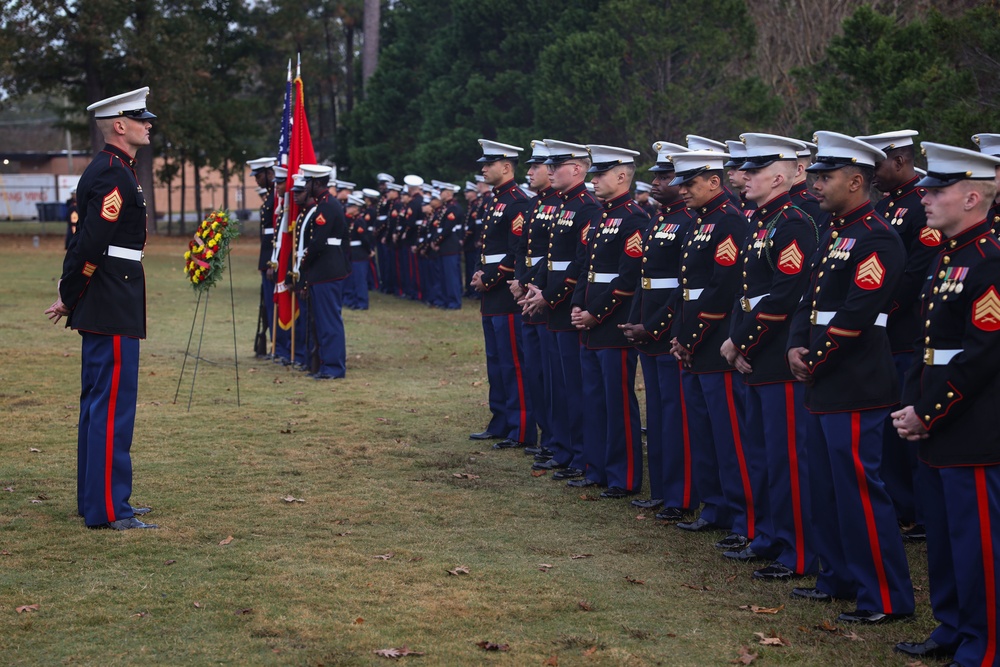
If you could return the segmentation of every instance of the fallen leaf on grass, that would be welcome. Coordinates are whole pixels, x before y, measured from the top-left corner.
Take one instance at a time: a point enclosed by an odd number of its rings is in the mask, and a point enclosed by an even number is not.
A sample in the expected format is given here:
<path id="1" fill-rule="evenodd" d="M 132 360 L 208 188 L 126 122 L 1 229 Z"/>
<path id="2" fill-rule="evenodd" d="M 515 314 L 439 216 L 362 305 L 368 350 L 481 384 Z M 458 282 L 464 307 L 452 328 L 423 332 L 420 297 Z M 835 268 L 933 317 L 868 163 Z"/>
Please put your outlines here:
<path id="1" fill-rule="evenodd" d="M 41 606 L 38 604 L 32 604 L 30 605 L 24 605 L 16 607 L 16 611 L 18 614 L 27 612 L 38 611 Z"/>
<path id="2" fill-rule="evenodd" d="M 681 586 L 687 588 L 700 592 L 713 590 L 709 587 L 704 585 L 697 585 L 685 583 Z"/>
<path id="3" fill-rule="evenodd" d="M 639 585 L 644 585 L 646 580 L 640 580 L 633 577 L 629 575 L 625 575 L 625 580 L 629 583 Z"/>
<path id="4" fill-rule="evenodd" d="M 31 447 L 30 449 L 29 447 L 29 452 L 34 453 L 40 453 L 41 451 L 41 450 L 37 448 Z"/>
<path id="5" fill-rule="evenodd" d="M 644 520 L 648 517 L 642 514 L 635 516 L 636 520 Z"/>
<path id="6" fill-rule="evenodd" d="M 593 557 L 593 554 L 589 553 L 584 553 L 580 554 L 575 554 L 570 556 L 571 560 L 583 559 Z"/>
<path id="7" fill-rule="evenodd" d="M 1 552 L 0 550 L 0 556 L 8 556 L 12 555 L 12 553 L 6 550 L 2 550 Z"/>
<path id="8" fill-rule="evenodd" d="M 30 503 L 35 504 L 40 504 L 44 502 L 40 499 L 35 498 L 37 499 L 32 499 L 31 498 Z"/>
<path id="9" fill-rule="evenodd" d="M 195 601 L 194 603 L 193 601 L 193 606 L 198 609 L 202 609 L 203 607 L 203 605 L 199 602 Z"/>
<path id="10" fill-rule="evenodd" d="M 505 652 L 509 651 L 509 644 L 498 644 L 491 642 L 485 641 L 481 641 L 475 644 L 484 650 L 489 651 L 498 651 Z"/>
<path id="11" fill-rule="evenodd" d="M 14 490 L 15 490 L 13 486 L 9 486 L 4 488 L 4 491 L 9 492 L 14 492 Z"/>
<path id="12" fill-rule="evenodd" d="M 748 610 L 757 614 L 776 614 L 785 608 L 785 604 L 775 608 L 767 608 L 754 605 L 743 605 L 738 608 L 744 610 Z"/>
<path id="13" fill-rule="evenodd" d="M 558 667 L 558 660 L 557 656 L 551 656 L 542 663 L 543 667 Z"/>
<path id="14" fill-rule="evenodd" d="M 353 622 L 354 625 L 360 625 L 364 623 L 364 619 L 361 617 L 357 617 Z"/>
<path id="15" fill-rule="evenodd" d="M 248 615 L 253 613 L 253 609 L 251 608 L 242 608 L 244 609 L 239 609 L 234 612 L 236 616 Z"/>
<path id="16" fill-rule="evenodd" d="M 283 380 L 282 380 L 279 378 L 275 378 L 273 381 L 274 384 L 278 385 L 283 384 Z"/>
<path id="17" fill-rule="evenodd" d="M 143 618 L 148 616 L 150 614 L 146 611 L 141 611 L 131 615 L 133 617 Z"/>
<path id="18" fill-rule="evenodd" d="M 230 544 L 234 539 L 235 538 L 231 535 L 219 542 L 220 547 L 221 546 L 225 546 Z"/>
<path id="19" fill-rule="evenodd" d="M 164 562 L 165 563 L 163 564 L 168 566 L 176 563 L 176 560 L 171 559 Z"/>
<path id="20" fill-rule="evenodd" d="M 463 574 L 470 574 L 469 568 L 465 566 L 458 566 L 452 570 L 448 570 L 449 574 L 457 576 Z"/>
<path id="21" fill-rule="evenodd" d="M 592 605 L 588 601 L 584 600 L 579 600 L 578 604 L 581 610 L 589 612 L 593 610 Z"/>
<path id="22" fill-rule="evenodd" d="M 425 558 L 417 556 L 419 557 L 416 557 L 410 558 L 408 562 L 421 562 Z"/>
<path id="23" fill-rule="evenodd" d="M 296 498 L 290 495 L 281 499 L 287 503 L 295 503 L 293 502 L 303 503 L 306 501 L 301 498 Z"/>
<path id="24" fill-rule="evenodd" d="M 842 632 L 840 635 L 852 641 L 866 641 L 854 632 L 850 631 L 851 632 Z"/>
<path id="25" fill-rule="evenodd" d="M 372 558 L 379 560 L 387 561 L 394 557 L 394 552 L 389 552 L 385 554 L 376 555 Z"/>
<path id="26" fill-rule="evenodd" d="M 581 494 L 583 495 L 580 495 L 580 499 L 586 501 L 596 501 L 600 498 L 596 495 Z"/>
<path id="27" fill-rule="evenodd" d="M 482 386 L 482 381 L 473 381 L 471 384 L 471 386 L 476 387 Z"/>
<path id="28" fill-rule="evenodd" d="M 543 572 L 549 572 L 547 571 L 555 566 L 552 565 L 543 563 L 538 566 L 539 570 Z"/>
<path id="29" fill-rule="evenodd" d="M 839 633 L 841 628 L 831 623 L 827 620 L 824 620 L 820 625 L 814 626 L 819 630 L 832 633 Z"/>
<path id="30" fill-rule="evenodd" d="M 535 470 L 531 471 L 531 476 L 535 477 L 539 477 L 543 476 L 547 474 L 547 470 Z"/>
<path id="31" fill-rule="evenodd" d="M 928 667 L 925 663 L 919 660 L 914 661 L 906 663 L 906 667 Z"/>
<path id="32" fill-rule="evenodd" d="M 380 422 L 381 423 L 389 423 L 390 421 L 389 419 L 381 417 L 376 417 L 376 421 Z"/>
<path id="33" fill-rule="evenodd" d="M 751 652 L 748 646 L 741 646 L 739 650 L 739 655 L 734 659 L 730 661 L 730 664 L 745 665 L 750 665 L 759 655 Z"/>
<path id="34" fill-rule="evenodd" d="M 583 651 L 582 654 L 585 657 L 589 657 L 593 655 L 598 649 L 599 648 L 595 645 Z"/>
<path id="35" fill-rule="evenodd" d="M 463 479 L 467 479 L 471 480 L 480 479 L 480 476 L 469 473 L 453 473 L 453 477 Z"/>
<path id="36" fill-rule="evenodd" d="M 759 639 L 758 643 L 761 645 L 770 646 L 791 646 L 789 641 L 779 636 L 773 631 L 768 636 L 761 632 L 753 633 Z"/>
<path id="37" fill-rule="evenodd" d="M 347 531 L 345 532 L 338 533 L 335 535 L 340 536 L 347 536 L 352 534 L 352 531 Z"/>
<path id="38" fill-rule="evenodd" d="M 382 649 L 374 651 L 375 654 L 381 657 L 396 659 L 406 656 L 413 655 L 420 656 L 424 654 L 421 652 L 414 651 L 405 646 L 397 648 L 392 648 Z"/>

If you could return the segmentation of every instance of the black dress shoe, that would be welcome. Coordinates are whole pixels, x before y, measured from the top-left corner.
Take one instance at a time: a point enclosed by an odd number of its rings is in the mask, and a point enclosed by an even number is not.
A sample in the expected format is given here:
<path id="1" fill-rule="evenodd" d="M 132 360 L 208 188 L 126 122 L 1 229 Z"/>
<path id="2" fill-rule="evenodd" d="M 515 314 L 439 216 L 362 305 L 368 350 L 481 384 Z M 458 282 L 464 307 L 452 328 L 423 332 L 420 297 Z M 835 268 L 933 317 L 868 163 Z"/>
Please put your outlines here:
<path id="1" fill-rule="evenodd" d="M 715 544 L 716 548 L 729 551 L 739 551 L 748 546 L 749 540 L 744 536 L 735 533 L 731 533 Z"/>
<path id="2" fill-rule="evenodd" d="M 912 642 L 901 642 L 895 645 L 894 650 L 912 657 L 952 657 L 956 649 L 952 646 L 942 646 L 930 638 L 925 641 L 920 643 Z"/>
<path id="3" fill-rule="evenodd" d="M 921 542 L 926 541 L 926 527 L 922 524 L 916 524 L 901 531 L 904 540 L 914 542 Z"/>
<path id="4" fill-rule="evenodd" d="M 791 597 L 801 599 L 820 602 L 828 602 L 832 600 L 832 596 L 815 588 L 793 588 L 790 594 Z"/>
<path id="5" fill-rule="evenodd" d="M 482 431 L 484 432 L 474 433 L 469 435 L 469 439 L 474 440 L 483 440 L 496 439 L 502 437 L 486 431 Z"/>
<path id="6" fill-rule="evenodd" d="M 723 556 L 728 559 L 744 562 L 753 562 L 761 559 L 762 557 L 752 550 L 751 546 L 747 546 L 741 550 L 728 550 L 723 552 Z"/>
<path id="7" fill-rule="evenodd" d="M 590 480 L 584 477 L 578 479 L 572 479 L 567 482 L 567 486 L 575 488 L 581 488 L 593 486 L 598 486 L 598 482 Z"/>
<path id="8" fill-rule="evenodd" d="M 779 562 L 775 562 L 763 568 L 756 570 L 751 574 L 754 579 L 766 581 L 785 580 L 800 577 L 795 571 Z"/>
<path id="9" fill-rule="evenodd" d="M 600 495 L 601 498 L 610 499 L 622 499 L 636 494 L 636 491 L 629 491 L 620 487 L 610 487 L 604 491 Z"/>
<path id="10" fill-rule="evenodd" d="M 526 444 L 509 438 L 493 444 L 492 448 L 496 450 L 506 449 L 523 448 Z"/>
<path id="11" fill-rule="evenodd" d="M 710 522 L 700 517 L 692 522 L 681 522 L 676 524 L 676 527 L 680 529 L 692 532 L 699 532 L 705 530 L 716 529 L 716 526 Z"/>
<path id="12" fill-rule="evenodd" d="M 142 516 L 147 514 L 151 512 L 153 508 L 147 507 L 138 507 L 132 506 L 132 510 L 134 515 L 138 516 Z"/>
<path id="13" fill-rule="evenodd" d="M 134 517 L 130 517 L 125 519 L 121 519 L 111 522 L 94 526 L 88 526 L 88 528 L 97 529 L 111 529 L 121 531 L 131 529 L 157 529 L 158 525 L 145 523 Z"/>
<path id="14" fill-rule="evenodd" d="M 538 470 L 549 471 L 566 469 L 569 465 L 559 463 L 552 459 L 548 459 L 547 461 L 541 462 L 535 462 L 531 467 L 532 470 Z"/>
<path id="15" fill-rule="evenodd" d="M 686 509 L 675 507 L 668 507 L 656 513 L 655 518 L 659 520 L 676 523 L 690 520 L 691 515 Z"/>
<path id="16" fill-rule="evenodd" d="M 551 459 L 554 457 L 554 453 L 553 453 L 548 450 L 543 450 L 543 452 L 534 456 L 533 459 L 536 462 L 543 462 Z"/>
<path id="17" fill-rule="evenodd" d="M 552 477 L 555 480 L 571 480 L 581 478 L 583 478 L 585 474 L 583 470 L 575 468 L 568 467 L 566 468 L 555 472 Z"/>
<path id="18" fill-rule="evenodd" d="M 661 499 L 650 498 L 645 500 L 636 499 L 631 501 L 631 505 L 641 509 L 651 509 L 659 506 L 663 504 L 663 500 Z"/>
<path id="19" fill-rule="evenodd" d="M 840 614 L 837 618 L 838 622 L 868 624 L 878 624 L 907 619 L 911 618 L 913 614 L 896 614 L 871 611 L 858 609 L 854 611 Z"/>
<path id="20" fill-rule="evenodd" d="M 538 446 L 536 447 L 525 447 L 523 452 L 527 455 L 538 455 L 542 454 L 543 447 Z"/>

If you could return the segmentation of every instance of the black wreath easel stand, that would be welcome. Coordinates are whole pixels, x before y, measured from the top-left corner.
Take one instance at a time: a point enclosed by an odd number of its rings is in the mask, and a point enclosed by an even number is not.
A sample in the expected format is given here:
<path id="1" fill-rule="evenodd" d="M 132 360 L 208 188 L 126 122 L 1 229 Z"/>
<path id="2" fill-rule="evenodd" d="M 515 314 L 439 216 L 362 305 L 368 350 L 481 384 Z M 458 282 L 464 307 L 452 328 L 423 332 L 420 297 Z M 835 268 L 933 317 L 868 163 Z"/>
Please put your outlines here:
<path id="1" fill-rule="evenodd" d="M 188 399 L 187 411 L 190 411 L 200 361 L 215 365 L 222 365 L 201 356 L 201 351 L 207 317 L 210 288 L 199 291 L 191 327 L 173 403 L 176 405 L 184 375 L 188 358 L 194 356 L 194 365 Z M 234 351 L 234 361 L 237 396 L 237 407 L 241 406 L 240 395 L 239 372 L 235 316 L 235 303 L 231 267 L 231 262 L 227 262 L 232 319 Z M 198 318 L 199 310 L 201 310 L 202 316 L 197 351 L 193 356 L 190 352 L 193 335 Z M 199 309 L 204 295 L 205 306 L 203 310 Z"/>

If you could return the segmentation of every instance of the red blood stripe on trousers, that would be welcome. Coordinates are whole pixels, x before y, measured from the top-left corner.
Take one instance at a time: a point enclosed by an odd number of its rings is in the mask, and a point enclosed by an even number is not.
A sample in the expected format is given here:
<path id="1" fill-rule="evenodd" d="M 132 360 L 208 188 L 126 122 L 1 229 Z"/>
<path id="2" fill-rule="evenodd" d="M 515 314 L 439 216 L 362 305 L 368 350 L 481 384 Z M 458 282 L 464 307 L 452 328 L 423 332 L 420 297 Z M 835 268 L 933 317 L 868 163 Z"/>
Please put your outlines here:
<path id="1" fill-rule="evenodd" d="M 785 382 L 785 402 L 787 430 L 787 442 L 789 462 L 791 492 L 796 553 L 796 573 L 804 575 L 805 567 L 805 552 L 803 522 L 801 500 L 801 493 L 796 444 L 796 432 L 794 382 Z"/>
<path id="2" fill-rule="evenodd" d="M 692 464 L 690 456 L 690 451 L 691 447 L 689 425 L 686 402 L 684 394 L 682 376 L 682 362 L 678 361 L 678 373 L 679 395 L 681 403 L 681 415 L 684 461 L 683 465 L 684 473 L 683 508 L 690 508 L 691 504 L 692 478 Z"/>
<path id="3" fill-rule="evenodd" d="M 631 428 L 631 418 L 628 385 L 629 374 L 628 369 L 628 349 L 621 349 L 621 363 L 623 410 L 625 436 L 626 440 L 627 473 L 626 482 L 626 489 L 631 491 L 634 487 L 634 469 L 633 440 Z"/>
<path id="4" fill-rule="evenodd" d="M 752 490 L 748 471 L 742 445 L 733 389 L 733 372 L 725 372 L 725 388 L 732 434 L 744 492 L 747 521 L 747 537 L 752 540 L 755 535 L 755 519 Z"/>
<path id="5" fill-rule="evenodd" d="M 519 413 L 519 440 L 524 443 L 526 436 L 527 410 L 525 396 L 525 391 L 522 374 L 521 365 L 519 358 L 519 351 L 517 345 L 515 316 L 512 314 L 507 315 L 508 321 L 508 326 L 517 385 Z"/>
<path id="6" fill-rule="evenodd" d="M 104 471 L 105 475 L 105 497 L 107 517 L 109 522 L 117 520 L 112 492 L 112 473 L 114 453 L 115 418 L 117 398 L 119 389 L 121 366 L 121 336 L 113 336 L 113 364 L 111 390 L 109 398 L 106 428 L 105 461 Z"/>
<path id="7" fill-rule="evenodd" d="M 860 426 L 861 416 L 860 412 L 851 412 L 851 450 L 860 493 L 860 499 L 862 504 L 873 561 L 876 572 L 883 607 L 882 612 L 888 614 L 893 612 L 887 579 L 882 558 L 880 544 L 868 487 L 866 473 L 860 458 Z"/>
<path id="8" fill-rule="evenodd" d="M 987 640 L 985 656 L 980 664 L 984 667 L 994 664 L 997 651 L 997 604 L 995 570 L 991 524 L 989 510 L 989 500 L 987 491 L 986 472 L 983 467 L 978 467 L 974 470 L 984 570 L 984 590 L 986 598 L 986 616 Z"/>

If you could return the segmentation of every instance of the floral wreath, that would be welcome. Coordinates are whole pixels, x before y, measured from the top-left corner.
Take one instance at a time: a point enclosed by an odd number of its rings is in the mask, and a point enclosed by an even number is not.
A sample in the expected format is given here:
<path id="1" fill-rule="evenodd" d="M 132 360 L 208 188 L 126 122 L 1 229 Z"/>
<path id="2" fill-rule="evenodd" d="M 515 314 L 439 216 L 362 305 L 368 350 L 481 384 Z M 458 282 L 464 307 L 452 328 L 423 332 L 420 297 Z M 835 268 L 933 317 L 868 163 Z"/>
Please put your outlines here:
<path id="1" fill-rule="evenodd" d="M 213 286 L 219 279 L 225 267 L 224 259 L 229 249 L 230 242 L 239 235 L 239 228 L 228 210 L 216 210 L 209 214 L 200 224 L 193 238 L 189 243 L 189 248 L 184 254 L 186 276 L 196 290 L 204 290 Z"/>

